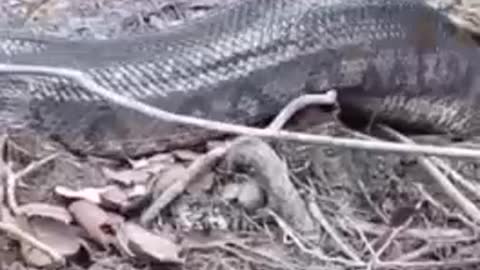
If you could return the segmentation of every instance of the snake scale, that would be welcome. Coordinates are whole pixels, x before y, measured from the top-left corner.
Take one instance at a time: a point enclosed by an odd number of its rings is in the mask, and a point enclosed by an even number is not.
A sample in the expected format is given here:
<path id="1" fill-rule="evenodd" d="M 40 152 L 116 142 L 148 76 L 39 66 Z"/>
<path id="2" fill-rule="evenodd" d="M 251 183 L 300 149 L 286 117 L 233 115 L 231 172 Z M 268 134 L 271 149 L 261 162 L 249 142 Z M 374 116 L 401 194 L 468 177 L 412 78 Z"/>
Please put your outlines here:
<path id="1" fill-rule="evenodd" d="M 273 116 L 292 99 L 302 94 L 337 89 L 341 110 L 387 122 L 398 123 L 434 132 L 465 136 L 478 133 L 480 129 L 478 101 L 480 60 L 478 49 L 472 39 L 441 13 L 418 0 L 243 0 L 218 9 L 205 16 L 154 34 L 108 40 L 88 40 L 78 41 L 33 37 L 10 34 L 0 35 L 0 63 L 6 63 L 74 68 L 83 71 L 105 88 L 128 97 L 137 99 L 170 112 L 247 125 L 259 123 Z M 0 118 L 2 126 L 10 128 L 27 128 L 58 140 L 79 153 L 103 156 L 135 156 L 196 144 L 206 139 L 220 135 L 215 132 L 164 122 L 109 103 L 79 86 L 75 82 L 55 77 L 9 75 L 0 77 Z"/>

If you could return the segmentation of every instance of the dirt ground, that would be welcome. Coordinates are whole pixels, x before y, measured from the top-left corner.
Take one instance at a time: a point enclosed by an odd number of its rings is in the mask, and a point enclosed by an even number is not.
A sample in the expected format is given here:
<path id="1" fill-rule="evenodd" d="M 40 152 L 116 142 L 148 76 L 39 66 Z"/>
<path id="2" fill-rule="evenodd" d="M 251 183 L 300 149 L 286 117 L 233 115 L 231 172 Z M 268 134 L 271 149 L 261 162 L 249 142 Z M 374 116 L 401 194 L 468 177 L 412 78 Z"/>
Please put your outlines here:
<path id="1" fill-rule="evenodd" d="M 60 269 L 351 269 L 355 268 L 420 269 L 477 269 L 480 265 L 480 239 L 474 213 L 480 205 L 480 162 L 443 159 L 451 168 L 441 170 L 448 172 L 451 179 L 444 181 L 413 156 L 288 143 L 263 144 L 257 141 L 244 142 L 239 150 L 211 170 L 207 170 L 176 199 L 158 212 L 147 230 L 137 224 L 141 224 L 141 213 L 150 201 L 144 195 L 146 190 L 153 190 L 153 199 L 159 197 L 171 183 L 181 178 L 187 167 L 200 158 L 202 153 L 194 149 L 180 150 L 122 164 L 98 158 L 80 158 L 65 152 L 51 141 L 28 135 L 2 141 L 4 159 L 13 163 L 2 164 L 5 190 L 0 195 L 5 201 L 0 210 L 0 230 L 10 234 L 0 233 L 0 269 L 31 269 L 59 267 L 34 244 L 18 235 L 32 235 L 47 244 L 68 263 Z M 0 4 L 0 28 L 54 35 L 73 39 L 92 38 L 102 39 L 155 31 L 204 14 L 217 6 L 233 0 L 114 0 L 28 0 L 3 0 Z M 449 10 L 462 24 L 473 30 L 477 29 L 475 10 L 480 4 L 473 2 L 454 1 L 465 8 Z M 328 122 L 311 129 L 315 133 L 351 137 L 357 136 L 336 122 Z M 431 136 L 413 138 L 418 142 L 449 144 L 445 138 Z M 253 156 L 243 150 L 251 148 L 260 152 Z M 242 168 L 254 160 L 254 170 Z M 18 175 L 25 168 L 30 171 L 23 176 Z M 21 228 L 24 233 L 20 234 L 14 228 Z"/>

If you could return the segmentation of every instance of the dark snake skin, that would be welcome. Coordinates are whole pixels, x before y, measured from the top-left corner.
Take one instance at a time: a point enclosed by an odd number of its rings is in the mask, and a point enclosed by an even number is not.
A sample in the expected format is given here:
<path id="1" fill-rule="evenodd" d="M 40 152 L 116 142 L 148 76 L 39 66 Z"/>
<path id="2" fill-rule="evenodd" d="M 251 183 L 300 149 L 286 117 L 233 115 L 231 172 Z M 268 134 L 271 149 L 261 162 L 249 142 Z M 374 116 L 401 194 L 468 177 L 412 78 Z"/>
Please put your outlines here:
<path id="1" fill-rule="evenodd" d="M 104 41 L 78 41 L 39 39 L 9 35 L 0 36 L 0 62 L 74 68 L 84 71 L 99 84 L 122 95 L 141 100 L 171 112 L 242 124 L 254 124 L 273 116 L 293 98 L 306 93 L 337 89 L 342 110 L 388 122 L 401 123 L 434 132 L 468 136 L 479 132 L 478 102 L 479 84 L 477 73 L 480 63 L 478 49 L 470 37 L 452 25 L 445 16 L 418 0 L 244 0 L 220 9 L 206 16 L 152 35 Z M 209 131 L 166 123 L 108 103 L 70 81 L 54 77 L 4 76 L 0 78 L 2 112 L 0 117 L 7 127 L 29 128 L 57 139 L 78 152 L 103 156 L 135 156 L 194 144 L 221 134 Z"/>

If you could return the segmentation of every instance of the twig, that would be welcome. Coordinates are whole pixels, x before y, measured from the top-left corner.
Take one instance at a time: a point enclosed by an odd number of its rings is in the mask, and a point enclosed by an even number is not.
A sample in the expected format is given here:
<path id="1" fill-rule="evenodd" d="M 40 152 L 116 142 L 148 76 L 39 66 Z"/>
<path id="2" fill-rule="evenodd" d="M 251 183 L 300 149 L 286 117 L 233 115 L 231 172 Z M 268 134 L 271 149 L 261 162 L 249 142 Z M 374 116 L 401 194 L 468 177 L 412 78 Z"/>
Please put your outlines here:
<path id="1" fill-rule="evenodd" d="M 408 228 L 402 232 L 398 237 L 401 238 L 411 238 L 420 239 L 426 241 L 442 243 L 451 243 L 461 241 L 470 241 L 475 239 L 475 236 L 471 235 L 467 230 L 454 229 L 446 228 L 438 228 L 434 227 L 426 229 L 414 228 Z M 343 218 L 346 222 L 347 226 L 358 229 L 368 234 L 377 236 L 384 235 L 386 231 L 392 229 L 389 226 L 371 223 L 366 221 L 355 218 L 350 217 L 348 218 Z"/>
<path id="2" fill-rule="evenodd" d="M 336 101 L 337 94 L 335 90 L 331 90 L 323 94 L 318 94 L 304 95 L 297 98 L 291 101 L 275 118 L 268 127 L 268 129 L 279 130 L 283 128 L 283 127 L 292 116 L 300 110 L 305 108 L 310 105 L 321 105 L 334 104 Z"/>
<path id="3" fill-rule="evenodd" d="M 259 262 L 258 259 L 253 258 L 253 256 L 248 255 L 243 251 L 247 251 L 253 255 L 265 259 L 263 264 L 267 265 L 273 268 L 277 268 L 274 266 L 281 266 L 286 267 L 291 269 L 293 266 L 279 258 L 276 257 L 269 254 L 265 254 L 255 249 L 253 249 L 246 244 L 247 240 L 234 237 L 233 239 L 210 240 L 204 241 L 194 241 L 188 242 L 189 238 L 183 245 L 185 249 L 194 250 L 207 250 L 215 248 L 226 251 L 230 252 L 238 257 L 243 259 L 247 261 Z M 276 264 L 274 265 L 267 262 L 267 260 Z"/>
<path id="4" fill-rule="evenodd" d="M 229 150 L 232 144 L 228 144 L 215 148 L 195 160 L 187 169 L 184 176 L 162 193 L 162 195 L 155 199 L 155 200 L 141 216 L 141 223 L 144 225 L 148 225 L 167 204 L 169 203 L 185 190 L 185 188 L 201 174 L 215 165 Z M 330 103 L 336 98 L 335 92 L 330 92 L 326 95 L 309 95 L 295 99 L 284 107 L 277 117 L 276 117 L 266 129 L 278 129 L 283 127 L 283 126 L 294 113 L 308 105 Z"/>
<path id="5" fill-rule="evenodd" d="M 457 260 L 451 260 L 429 261 L 412 262 L 390 261 L 379 262 L 374 266 L 378 269 L 379 268 L 393 269 L 391 268 L 400 269 L 434 269 L 439 268 L 446 269 L 454 267 L 461 269 L 463 267 L 471 265 L 478 265 L 480 262 L 480 258 L 464 258 Z"/>
<path id="6" fill-rule="evenodd" d="M 296 132 L 282 131 L 249 127 L 217 121 L 202 119 L 190 116 L 180 115 L 172 113 L 156 108 L 138 100 L 126 97 L 104 88 L 99 85 L 86 74 L 78 70 L 65 68 L 59 68 L 44 66 L 18 65 L 12 64 L 0 64 L 0 73 L 9 74 L 25 74 L 45 76 L 58 76 L 70 79 L 76 81 L 87 90 L 104 98 L 116 104 L 165 121 L 194 126 L 215 131 L 231 134 L 254 136 L 266 138 L 290 140 L 305 143 L 371 150 L 397 152 L 402 153 L 434 155 L 455 157 L 462 158 L 480 158 L 480 151 L 468 149 L 451 147 L 441 147 L 430 145 L 408 145 L 399 143 L 383 142 L 372 142 L 343 138 L 334 138 L 327 136 L 314 135 Z"/>
<path id="7" fill-rule="evenodd" d="M 428 243 L 418 248 L 413 251 L 403 254 L 395 259 L 395 261 L 400 261 L 398 262 L 405 261 L 412 261 L 412 260 L 420 258 L 421 256 L 433 251 L 436 247 L 431 245 L 432 244 Z"/>
<path id="8" fill-rule="evenodd" d="M 315 230 L 315 223 L 306 207 L 305 203 L 290 179 L 286 163 L 282 161 L 272 147 L 262 140 L 254 137 L 238 137 L 232 144 L 225 158 L 228 168 L 238 168 L 238 166 L 249 169 L 245 173 L 255 180 L 259 185 L 268 195 L 268 206 L 276 211 L 291 224 L 297 230 L 304 232 Z"/>
<path id="9" fill-rule="evenodd" d="M 65 264 L 65 261 L 62 255 L 47 245 L 41 242 L 34 237 L 15 226 L 4 222 L 0 222 L 0 230 L 8 234 L 12 235 L 21 241 L 26 242 L 32 246 L 44 252 L 56 263 Z"/>
<path id="10" fill-rule="evenodd" d="M 325 230 L 339 246 L 341 250 L 353 260 L 359 262 L 363 262 L 354 250 L 348 243 L 344 242 L 340 235 L 334 227 L 330 223 L 324 215 L 318 205 L 312 201 L 308 204 L 311 213 L 314 218 L 318 221 Z"/>
<path id="11" fill-rule="evenodd" d="M 420 156 L 422 157 L 418 157 L 419 161 L 422 165 L 432 176 L 443 189 L 446 194 L 453 200 L 457 203 L 459 207 L 465 211 L 476 223 L 480 224 L 480 211 L 475 204 L 463 195 L 450 181 L 428 158 Z M 399 140 L 406 143 L 415 144 L 412 140 L 387 127 L 382 127 L 385 131 L 394 136 Z"/>
<path id="12" fill-rule="evenodd" d="M 25 168 L 16 173 L 12 171 L 9 165 L 4 165 L 4 169 L 6 173 L 6 188 L 7 192 L 6 193 L 8 205 L 11 210 L 15 215 L 19 214 L 18 208 L 19 208 L 16 198 L 15 194 L 16 184 L 18 180 L 32 172 L 47 163 L 56 158 L 59 154 L 52 154 L 38 161 L 32 162 Z"/>
<path id="13" fill-rule="evenodd" d="M 229 147 L 218 147 L 203 155 L 198 158 L 194 161 L 192 163 L 186 171 L 185 175 L 180 179 L 170 186 L 164 191 L 160 197 L 156 198 L 153 204 L 148 207 L 146 211 L 142 215 L 140 220 L 142 225 L 146 226 L 152 222 L 159 212 L 162 209 L 169 203 L 175 199 L 178 195 L 182 193 L 189 184 L 196 179 L 209 168 L 213 167 L 216 162 L 222 157 L 224 156 L 228 148 Z"/>
<path id="14" fill-rule="evenodd" d="M 467 190 L 473 194 L 479 199 L 480 199 L 480 190 L 479 186 L 474 184 L 471 182 L 467 180 L 459 173 L 451 168 L 445 161 L 435 157 L 431 157 L 431 160 L 439 167 L 443 170 L 444 170 L 446 174 L 451 176 L 454 181 L 461 185 Z"/>
<path id="15" fill-rule="evenodd" d="M 303 242 L 294 230 L 278 215 L 275 212 L 268 210 L 269 214 L 275 219 L 279 226 L 284 232 L 285 234 L 289 236 L 301 251 L 307 254 L 314 256 L 323 261 L 340 263 L 344 265 L 354 267 L 363 266 L 366 264 L 357 262 L 350 260 L 329 257 L 325 255 L 323 251 L 318 248 L 311 249 L 305 246 Z"/>
<path id="16" fill-rule="evenodd" d="M 6 198 L 8 207 L 15 215 L 19 213 L 19 207 L 16 199 L 15 192 L 17 179 L 11 169 L 10 166 L 6 165 L 4 169 L 6 173 Z"/>
<path id="17" fill-rule="evenodd" d="M 471 230 L 478 234 L 479 230 L 477 224 L 472 221 L 462 214 L 460 213 L 452 213 L 448 209 L 429 194 L 425 189 L 422 184 L 415 184 L 415 185 L 420 193 L 428 202 L 441 211 L 444 215 L 448 217 L 452 217 L 456 218 L 461 221 L 466 225 L 471 228 Z"/>

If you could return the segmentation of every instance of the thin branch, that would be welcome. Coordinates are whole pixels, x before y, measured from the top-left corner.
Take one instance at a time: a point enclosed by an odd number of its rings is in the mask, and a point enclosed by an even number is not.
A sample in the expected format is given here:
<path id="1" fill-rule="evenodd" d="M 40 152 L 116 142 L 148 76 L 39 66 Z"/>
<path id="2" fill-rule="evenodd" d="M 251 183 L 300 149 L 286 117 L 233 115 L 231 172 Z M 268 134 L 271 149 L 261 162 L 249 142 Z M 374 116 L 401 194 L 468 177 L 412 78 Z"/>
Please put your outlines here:
<path id="1" fill-rule="evenodd" d="M 478 224 L 480 224 L 480 211 L 474 203 L 470 200 L 456 188 L 446 176 L 427 158 L 422 156 L 418 158 L 420 163 L 430 174 L 443 189 L 446 194 L 462 209 Z M 384 130 L 402 142 L 414 144 L 415 142 L 410 139 L 387 127 L 382 127 Z"/>
<path id="2" fill-rule="evenodd" d="M 477 199 L 480 199 L 480 190 L 479 186 L 466 179 L 459 173 L 453 169 L 443 160 L 435 157 L 431 157 L 432 162 L 433 162 L 440 168 L 445 171 L 446 174 L 451 176 L 453 180 L 462 186 L 477 197 Z"/>
<path id="3" fill-rule="evenodd" d="M 19 214 L 19 207 L 16 199 L 15 192 L 17 181 L 23 177 L 24 177 L 35 170 L 41 167 L 47 163 L 58 157 L 58 154 L 52 154 L 40 160 L 31 163 L 25 168 L 17 172 L 12 171 L 9 165 L 3 166 L 6 173 L 6 193 L 8 205 L 11 210 L 15 215 Z"/>
<path id="4" fill-rule="evenodd" d="M 155 199 L 154 203 L 147 208 L 142 214 L 140 220 L 142 225 L 146 226 L 152 222 L 161 210 L 183 192 L 187 186 L 199 176 L 213 166 L 220 158 L 224 156 L 229 146 L 225 147 L 219 147 L 212 150 L 196 159 L 187 169 L 184 175 L 173 184 L 166 189 L 159 197 Z"/>
<path id="5" fill-rule="evenodd" d="M 98 95 L 116 104 L 168 122 L 172 122 L 180 124 L 189 125 L 231 134 L 254 136 L 266 138 L 281 139 L 313 144 L 326 145 L 379 151 L 446 156 L 462 158 L 480 158 L 480 151 L 468 149 L 451 147 L 441 147 L 430 145 L 408 145 L 399 143 L 385 142 L 372 142 L 343 138 L 334 138 L 327 136 L 314 135 L 303 133 L 249 127 L 217 121 L 202 119 L 190 116 L 180 115 L 172 113 L 153 107 L 138 100 L 119 95 L 100 86 L 86 74 L 78 70 L 65 68 L 59 68 L 44 66 L 38 66 L 7 64 L 0 64 L 0 73 L 9 74 L 19 74 L 49 76 L 58 76 L 74 80 L 89 91 Z"/>
<path id="6" fill-rule="evenodd" d="M 274 130 L 279 130 L 283 128 L 283 127 L 292 116 L 300 110 L 305 108 L 311 105 L 327 105 L 334 104 L 336 101 L 337 94 L 335 90 L 331 90 L 324 94 L 318 94 L 304 95 L 297 98 L 293 100 L 286 106 L 280 112 L 270 124 L 267 128 Z"/>
<path id="7" fill-rule="evenodd" d="M 197 158 L 187 169 L 184 175 L 162 193 L 143 213 L 141 217 L 141 223 L 146 226 L 153 221 L 153 220 L 161 210 L 183 192 L 187 186 L 215 164 L 219 160 L 231 149 L 232 143 L 229 143 L 215 148 L 203 155 Z M 289 119 L 289 118 L 299 110 L 309 105 L 316 104 L 332 103 L 336 98 L 335 92 L 330 92 L 326 95 L 307 95 L 302 98 L 298 98 L 287 104 L 267 128 L 270 129 L 280 129 Z"/>
<path id="8" fill-rule="evenodd" d="M 333 227 L 325 216 L 320 208 L 313 202 L 308 203 L 309 208 L 312 215 L 321 225 L 330 236 L 339 246 L 343 252 L 347 255 L 353 260 L 357 262 L 362 262 L 359 255 L 355 251 L 352 246 L 351 246 L 343 240 L 338 231 Z"/>
<path id="9" fill-rule="evenodd" d="M 311 248 L 313 249 L 307 247 L 297 232 L 292 228 L 277 214 L 271 210 L 266 210 L 275 220 L 279 226 L 284 232 L 287 235 L 292 239 L 294 243 L 301 251 L 318 259 L 322 261 L 334 263 L 338 263 L 346 266 L 353 267 L 365 267 L 367 263 L 340 258 L 336 258 L 327 256 L 319 247 Z"/>
<path id="10" fill-rule="evenodd" d="M 49 246 L 38 240 L 36 238 L 17 227 L 12 224 L 7 223 L 3 222 L 0 222 L 0 231 L 2 231 L 13 236 L 19 240 L 25 242 L 42 251 L 46 254 L 55 262 L 64 265 L 65 261 L 62 255 L 55 250 Z"/>

